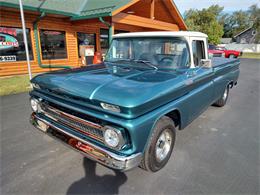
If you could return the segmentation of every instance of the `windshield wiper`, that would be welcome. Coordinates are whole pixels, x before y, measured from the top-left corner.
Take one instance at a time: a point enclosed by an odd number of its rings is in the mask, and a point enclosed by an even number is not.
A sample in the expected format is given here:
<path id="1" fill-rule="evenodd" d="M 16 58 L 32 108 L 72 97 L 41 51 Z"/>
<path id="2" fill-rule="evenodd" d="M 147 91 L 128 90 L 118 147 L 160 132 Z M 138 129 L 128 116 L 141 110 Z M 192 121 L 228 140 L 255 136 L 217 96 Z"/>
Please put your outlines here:
<path id="1" fill-rule="evenodd" d="M 120 59 L 122 60 L 110 61 L 106 61 L 104 62 L 113 63 L 128 62 L 143 63 L 141 64 L 147 65 L 147 66 L 156 70 L 158 70 L 158 67 L 157 67 L 150 62 L 151 61 L 145 60 L 130 59 Z"/>
<path id="2" fill-rule="evenodd" d="M 106 60 L 103 62 L 114 63 L 126 62 L 130 62 L 133 60 L 129 59 L 119 59 L 121 60 L 110 61 Z"/>
<path id="3" fill-rule="evenodd" d="M 147 60 L 142 60 L 132 59 L 130 60 L 135 62 L 144 64 L 156 70 L 158 70 L 158 67 L 157 67 L 151 63 L 151 62 Z"/>

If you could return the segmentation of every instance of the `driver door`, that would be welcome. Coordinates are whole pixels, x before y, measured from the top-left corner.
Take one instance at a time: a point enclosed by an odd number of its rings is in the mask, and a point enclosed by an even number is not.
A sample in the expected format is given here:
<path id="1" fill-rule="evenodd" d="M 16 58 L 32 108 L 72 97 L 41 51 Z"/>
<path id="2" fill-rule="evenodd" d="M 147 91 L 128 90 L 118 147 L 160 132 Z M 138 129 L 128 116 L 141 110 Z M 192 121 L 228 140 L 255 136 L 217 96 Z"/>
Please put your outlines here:
<path id="1" fill-rule="evenodd" d="M 201 66 L 201 60 L 203 59 L 207 59 L 208 57 L 206 45 L 207 45 L 205 38 L 201 39 L 196 38 L 191 40 L 191 44 L 192 52 L 193 55 L 192 58 L 194 65 L 194 67 L 189 69 L 187 72 L 186 77 L 186 85 L 187 85 L 189 89 L 189 93 L 193 93 L 191 95 L 191 100 L 189 103 L 189 120 L 191 121 L 194 119 L 201 113 L 209 106 L 212 104 L 213 96 L 213 77 L 214 73 L 212 68 L 206 68 Z"/>

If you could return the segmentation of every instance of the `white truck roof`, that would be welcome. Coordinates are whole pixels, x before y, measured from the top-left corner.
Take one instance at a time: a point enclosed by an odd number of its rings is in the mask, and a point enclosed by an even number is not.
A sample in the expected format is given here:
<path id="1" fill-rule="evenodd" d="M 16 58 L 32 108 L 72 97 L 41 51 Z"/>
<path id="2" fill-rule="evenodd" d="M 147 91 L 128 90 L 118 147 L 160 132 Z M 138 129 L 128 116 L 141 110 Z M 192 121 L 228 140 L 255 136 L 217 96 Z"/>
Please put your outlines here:
<path id="1" fill-rule="evenodd" d="M 177 37 L 200 37 L 205 38 L 209 37 L 205 34 L 200 32 L 190 31 L 155 31 L 153 32 L 140 32 L 128 33 L 124 33 L 113 35 L 113 38 L 119 38 L 136 37 L 170 37 L 168 36 Z"/>

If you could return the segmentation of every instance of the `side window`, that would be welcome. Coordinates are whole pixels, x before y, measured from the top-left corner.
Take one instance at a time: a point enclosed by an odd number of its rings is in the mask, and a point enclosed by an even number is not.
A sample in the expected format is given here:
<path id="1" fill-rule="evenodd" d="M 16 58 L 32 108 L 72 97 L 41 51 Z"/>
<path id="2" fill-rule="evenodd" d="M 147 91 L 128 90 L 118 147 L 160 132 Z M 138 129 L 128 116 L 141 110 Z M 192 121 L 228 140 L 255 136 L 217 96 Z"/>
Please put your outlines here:
<path id="1" fill-rule="evenodd" d="M 199 40 L 193 40 L 192 43 L 193 57 L 194 61 L 194 65 L 197 66 L 200 64 L 201 59 L 205 59 L 205 53 L 204 42 Z"/>

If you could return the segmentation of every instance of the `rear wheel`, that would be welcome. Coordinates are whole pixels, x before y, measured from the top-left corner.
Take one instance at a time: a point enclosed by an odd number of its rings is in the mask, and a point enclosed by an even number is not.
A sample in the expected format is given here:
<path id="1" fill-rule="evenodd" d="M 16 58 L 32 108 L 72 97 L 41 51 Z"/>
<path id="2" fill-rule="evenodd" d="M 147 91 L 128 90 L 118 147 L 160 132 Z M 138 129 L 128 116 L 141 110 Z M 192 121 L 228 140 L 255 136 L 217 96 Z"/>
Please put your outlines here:
<path id="1" fill-rule="evenodd" d="M 175 130 L 174 122 L 168 117 L 164 116 L 157 122 L 153 130 L 153 133 L 150 139 L 146 150 L 143 157 L 140 167 L 148 171 L 153 172 L 159 171 L 161 169 L 166 165 L 171 155 L 174 146 L 176 133 Z"/>
<path id="2" fill-rule="evenodd" d="M 225 90 L 221 98 L 214 103 L 215 106 L 222 107 L 226 104 L 229 94 L 229 85 L 228 85 Z"/>

